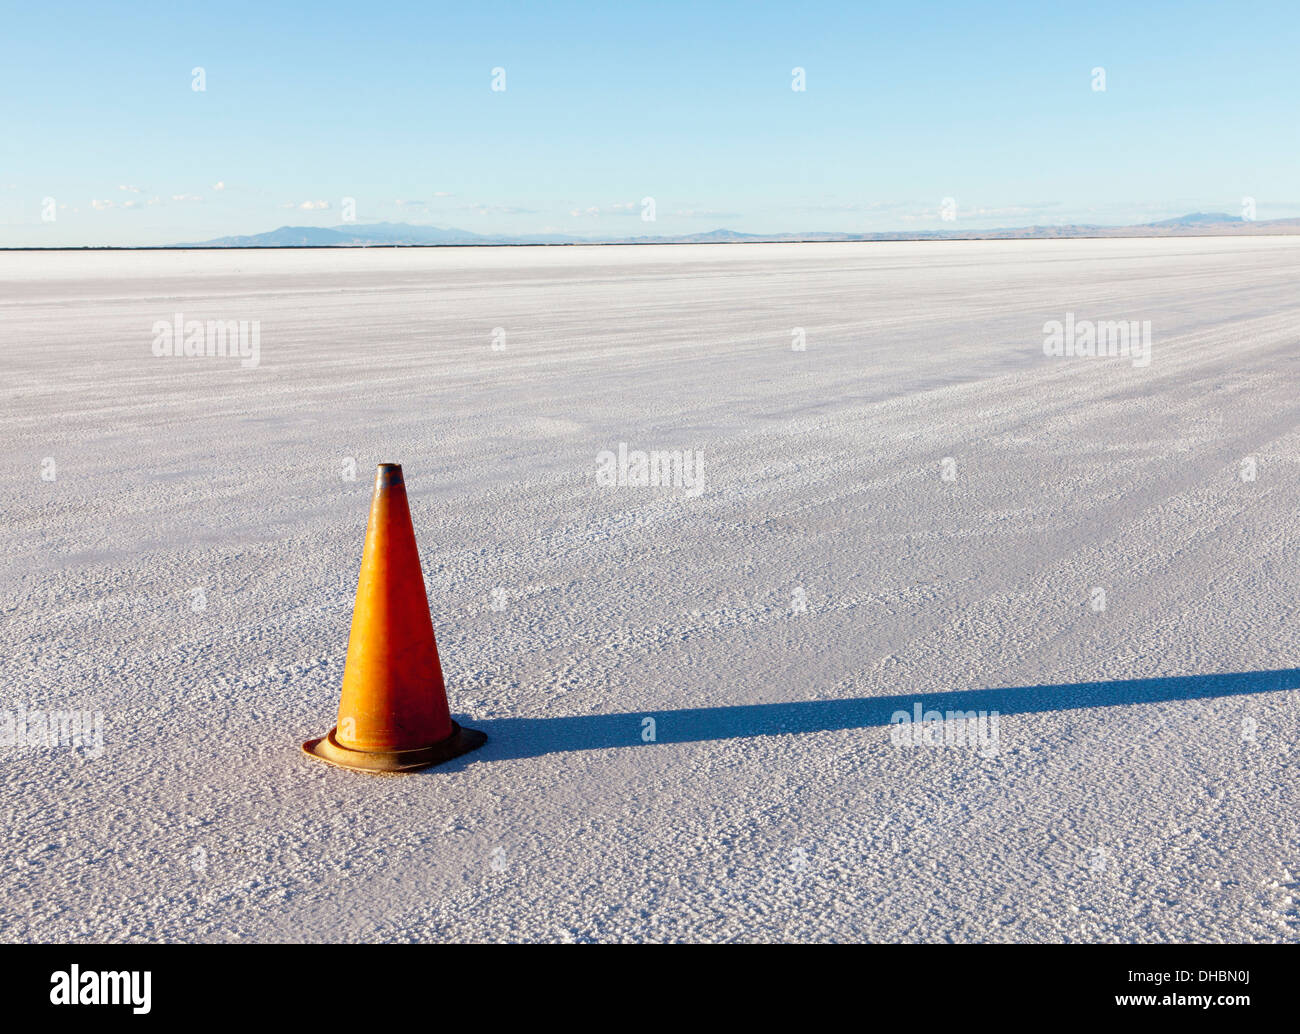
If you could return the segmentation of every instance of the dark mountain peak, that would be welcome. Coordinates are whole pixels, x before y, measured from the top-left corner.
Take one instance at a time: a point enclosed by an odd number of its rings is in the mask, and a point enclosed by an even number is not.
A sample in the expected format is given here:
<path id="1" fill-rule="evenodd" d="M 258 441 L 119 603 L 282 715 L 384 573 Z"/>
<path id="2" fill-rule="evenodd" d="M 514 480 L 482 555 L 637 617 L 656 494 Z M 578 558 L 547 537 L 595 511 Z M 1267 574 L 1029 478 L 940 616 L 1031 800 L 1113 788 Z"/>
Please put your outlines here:
<path id="1" fill-rule="evenodd" d="M 1151 226 L 1189 226 L 1245 222 L 1241 217 L 1220 212 L 1216 213 L 1206 213 L 1198 212 L 1171 219 L 1150 223 Z"/>

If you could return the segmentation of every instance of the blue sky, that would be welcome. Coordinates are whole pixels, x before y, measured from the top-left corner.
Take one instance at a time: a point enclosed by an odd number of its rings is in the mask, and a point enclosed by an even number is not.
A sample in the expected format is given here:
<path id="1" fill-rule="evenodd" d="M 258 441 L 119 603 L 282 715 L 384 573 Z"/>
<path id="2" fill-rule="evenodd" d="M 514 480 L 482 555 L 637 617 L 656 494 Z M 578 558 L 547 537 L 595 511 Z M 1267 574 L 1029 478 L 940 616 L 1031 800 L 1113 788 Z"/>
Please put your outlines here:
<path id="1" fill-rule="evenodd" d="M 1259 219 L 1300 215 L 1300 19 L 1293 4 L 1125 3 L 788 3 L 547 4 L 493 3 L 174 3 L 6 5 L 0 42 L 0 245 L 164 244 L 299 225 L 338 225 L 343 197 L 356 198 L 356 221 L 408 221 L 488 233 L 679 234 L 725 227 L 749 232 L 842 231 L 1142 222 L 1206 209 L 1240 214 L 1243 197 L 1253 197 Z M 641 199 L 655 198 L 655 223 L 643 222 Z M 806 69 L 806 91 L 791 90 L 793 68 Z M 944 198 L 956 200 L 955 224 L 940 218 Z M 505 91 L 492 91 L 493 68 L 505 68 Z M 1095 67 L 1105 68 L 1106 90 L 1093 90 Z M 195 67 L 203 67 L 206 90 L 192 89 Z"/>

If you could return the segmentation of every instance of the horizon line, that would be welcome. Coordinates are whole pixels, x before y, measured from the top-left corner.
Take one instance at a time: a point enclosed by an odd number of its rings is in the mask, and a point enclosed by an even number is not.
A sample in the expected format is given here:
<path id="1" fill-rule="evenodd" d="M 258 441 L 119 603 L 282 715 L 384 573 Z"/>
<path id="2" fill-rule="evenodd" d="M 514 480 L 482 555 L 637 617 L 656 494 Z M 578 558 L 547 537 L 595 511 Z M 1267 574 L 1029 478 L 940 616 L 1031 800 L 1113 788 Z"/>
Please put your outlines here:
<path id="1" fill-rule="evenodd" d="M 972 236 L 905 236 L 883 239 L 878 236 L 847 237 L 837 240 L 821 240 L 810 238 L 764 238 L 760 235 L 748 235 L 759 239 L 748 240 L 628 239 L 512 242 L 422 243 L 296 244 L 245 244 L 97 245 L 33 246 L 0 246 L 0 253 L 114 251 L 227 251 L 426 249 L 451 248 L 550 248 L 573 247 L 720 246 L 775 244 L 847 244 L 946 243 L 996 240 L 1006 242 L 1131 239 L 1138 240 L 1220 237 L 1287 237 L 1300 235 L 1300 218 L 1270 221 L 1298 223 L 1295 232 L 1224 232 L 1218 233 L 1208 232 L 1133 234 L 1078 234 L 1070 236 L 1014 237 L 991 237 L 974 235 L 1007 232 L 1000 229 L 973 232 Z"/>

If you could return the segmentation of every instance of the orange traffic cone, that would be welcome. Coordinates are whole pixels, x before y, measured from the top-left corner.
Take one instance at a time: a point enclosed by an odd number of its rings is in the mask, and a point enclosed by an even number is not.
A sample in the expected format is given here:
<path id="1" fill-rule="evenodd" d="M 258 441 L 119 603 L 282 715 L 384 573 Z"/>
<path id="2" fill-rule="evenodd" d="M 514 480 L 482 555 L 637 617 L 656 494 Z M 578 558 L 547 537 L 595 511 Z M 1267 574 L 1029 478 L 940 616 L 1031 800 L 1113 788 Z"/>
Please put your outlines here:
<path id="1" fill-rule="evenodd" d="M 451 719 L 401 469 L 399 464 L 381 464 L 377 470 L 346 661 L 337 725 L 326 736 L 303 743 L 305 753 L 338 766 L 372 772 L 405 772 L 439 764 L 478 748 L 487 740 L 485 733 L 462 728 Z"/>

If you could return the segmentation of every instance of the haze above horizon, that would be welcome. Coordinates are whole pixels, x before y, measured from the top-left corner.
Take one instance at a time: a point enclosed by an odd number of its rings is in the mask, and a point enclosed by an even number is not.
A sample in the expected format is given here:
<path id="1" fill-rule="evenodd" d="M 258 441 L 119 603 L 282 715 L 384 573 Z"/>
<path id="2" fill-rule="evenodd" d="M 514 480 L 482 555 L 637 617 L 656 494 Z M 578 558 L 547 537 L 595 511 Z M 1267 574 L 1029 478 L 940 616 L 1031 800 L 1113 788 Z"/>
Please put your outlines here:
<path id="1" fill-rule="evenodd" d="M 323 2 L 305 16 L 249 3 L 187 8 L 146 1 L 126 14 L 83 2 L 9 11 L 0 82 L 7 131 L 0 149 L 0 247 L 165 245 L 262 232 L 277 226 L 331 227 L 388 222 L 454 227 L 484 237 L 632 238 L 689 236 L 723 228 L 743 234 L 925 232 L 1075 224 L 1134 225 L 1210 211 L 1263 220 L 1300 216 L 1294 185 L 1300 154 L 1294 123 L 1300 27 L 1286 4 L 1150 5 L 1142 13 L 1109 1 L 1047 12 L 1029 3 L 986 5 L 940 3 L 906 11 L 845 4 L 636 4 L 598 11 L 576 3 L 374 8 Z"/>

